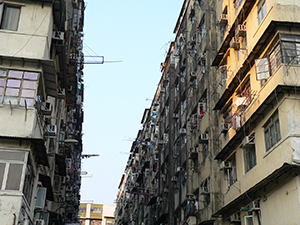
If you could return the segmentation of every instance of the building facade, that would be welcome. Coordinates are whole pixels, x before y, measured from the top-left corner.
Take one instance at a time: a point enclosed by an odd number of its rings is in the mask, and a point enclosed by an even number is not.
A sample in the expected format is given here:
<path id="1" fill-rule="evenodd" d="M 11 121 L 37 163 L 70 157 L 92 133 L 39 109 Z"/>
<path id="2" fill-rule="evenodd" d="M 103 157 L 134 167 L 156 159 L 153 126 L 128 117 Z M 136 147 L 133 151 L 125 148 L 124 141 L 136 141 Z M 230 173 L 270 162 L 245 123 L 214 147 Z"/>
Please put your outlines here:
<path id="1" fill-rule="evenodd" d="M 300 31 L 299 2 L 284 0 L 240 0 L 230 1 L 208 0 L 185 0 L 174 30 L 175 38 L 164 61 L 161 65 L 162 76 L 150 107 L 145 110 L 141 123 L 142 127 L 132 145 L 130 156 L 120 183 L 115 216 L 116 224 L 202 224 L 227 225 L 238 224 L 242 225 L 299 224 L 299 169 L 300 157 L 299 146 L 298 82 L 299 59 L 298 48 Z"/>
<path id="2" fill-rule="evenodd" d="M 80 204 L 79 215 L 79 220 L 81 225 L 114 225 L 114 217 L 115 205 L 102 204 L 82 203 Z"/>
<path id="3" fill-rule="evenodd" d="M 82 143 L 81 136 L 83 117 L 82 103 L 83 99 L 83 71 L 82 36 L 83 26 L 84 0 L 76 1 L 67 0 L 19 1 L 0 1 L 0 4 L 0 99 L 0 193 L 0 212 L 1 224 L 47 225 L 45 224 L 57 225 L 76 222 L 80 197 L 79 193 Z"/>

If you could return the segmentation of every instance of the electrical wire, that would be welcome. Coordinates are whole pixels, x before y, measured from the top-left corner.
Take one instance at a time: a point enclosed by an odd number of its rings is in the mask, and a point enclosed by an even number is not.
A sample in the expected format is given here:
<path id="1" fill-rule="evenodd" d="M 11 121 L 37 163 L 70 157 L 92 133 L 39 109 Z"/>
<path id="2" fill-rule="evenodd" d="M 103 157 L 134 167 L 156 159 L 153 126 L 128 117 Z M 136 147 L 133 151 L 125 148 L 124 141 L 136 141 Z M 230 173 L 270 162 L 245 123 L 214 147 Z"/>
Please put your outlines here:
<path id="1" fill-rule="evenodd" d="M 33 37 L 39 29 L 47 17 L 50 11 L 49 10 L 42 20 L 39 25 L 33 33 L 21 48 L 14 54 L 13 53 L 13 57 L 15 56 L 26 47 L 29 42 Z M 53 0 L 51 4 L 52 7 L 53 5 L 55 0 Z"/>

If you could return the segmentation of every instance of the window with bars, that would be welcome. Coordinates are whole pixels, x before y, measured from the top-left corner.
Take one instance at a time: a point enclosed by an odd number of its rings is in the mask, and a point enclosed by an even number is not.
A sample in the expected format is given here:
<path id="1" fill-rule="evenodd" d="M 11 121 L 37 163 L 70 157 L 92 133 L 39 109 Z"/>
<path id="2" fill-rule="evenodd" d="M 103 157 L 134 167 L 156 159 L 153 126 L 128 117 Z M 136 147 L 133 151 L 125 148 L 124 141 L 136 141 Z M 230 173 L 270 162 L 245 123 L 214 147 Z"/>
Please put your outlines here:
<path id="1" fill-rule="evenodd" d="M 264 127 L 265 140 L 266 148 L 267 151 L 271 149 L 275 144 L 281 140 L 280 127 L 279 120 L 278 111 L 276 111 L 267 122 Z"/>
<path id="2" fill-rule="evenodd" d="M 39 76 L 39 73 L 35 72 L 24 71 L 14 70 L 8 70 L 0 69 L 0 104 L 9 104 L 21 106 L 34 106 L 37 93 L 37 89 Z"/>

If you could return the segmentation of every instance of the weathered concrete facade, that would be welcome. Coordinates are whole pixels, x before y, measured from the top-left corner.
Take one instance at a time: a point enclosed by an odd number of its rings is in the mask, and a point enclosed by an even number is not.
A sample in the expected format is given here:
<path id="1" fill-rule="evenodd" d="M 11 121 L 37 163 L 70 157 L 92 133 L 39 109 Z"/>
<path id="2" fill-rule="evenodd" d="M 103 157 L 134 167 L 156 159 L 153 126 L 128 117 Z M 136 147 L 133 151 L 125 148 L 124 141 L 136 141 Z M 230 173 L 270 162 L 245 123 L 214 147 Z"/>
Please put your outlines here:
<path id="1" fill-rule="evenodd" d="M 54 224 L 77 221 L 77 214 L 79 206 L 80 170 L 80 157 L 82 149 L 81 134 L 81 125 L 83 121 L 83 112 L 81 108 L 83 99 L 83 86 L 81 78 L 83 65 L 83 57 L 80 61 L 80 53 L 82 49 L 81 35 L 83 23 L 83 1 L 31 1 L 0 1 L 0 8 L 0 116 L 1 121 L 0 128 L 0 199 L 1 205 L 0 212 L 1 224 L 33 224 L 37 225 Z"/>
<path id="2" fill-rule="evenodd" d="M 135 141 L 121 182 L 115 217 L 117 224 L 204 224 L 226 225 L 235 224 L 247 225 L 270 224 L 299 224 L 299 165 L 300 161 L 299 140 L 299 62 L 300 30 L 299 3 L 294 1 L 266 0 L 251 1 L 247 0 L 224 1 L 214 0 L 204 1 L 185 0 L 174 31 L 176 37 L 162 66 L 162 76 L 151 105 L 145 112 L 142 121 L 143 128 L 139 131 Z"/>

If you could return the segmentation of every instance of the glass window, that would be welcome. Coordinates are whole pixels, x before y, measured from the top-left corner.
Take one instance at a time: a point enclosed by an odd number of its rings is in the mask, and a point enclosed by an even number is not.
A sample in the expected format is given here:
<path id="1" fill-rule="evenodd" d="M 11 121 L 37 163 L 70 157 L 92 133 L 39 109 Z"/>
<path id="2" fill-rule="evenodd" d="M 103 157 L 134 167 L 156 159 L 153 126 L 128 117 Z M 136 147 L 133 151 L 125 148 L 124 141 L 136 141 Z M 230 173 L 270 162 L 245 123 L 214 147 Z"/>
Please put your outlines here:
<path id="1" fill-rule="evenodd" d="M 20 189 L 21 175 L 22 177 L 23 164 L 15 164 L 11 163 L 9 167 L 9 169 L 6 186 L 5 190 L 18 190 Z"/>
<path id="2" fill-rule="evenodd" d="M 35 101 L 36 97 L 37 88 L 39 73 L 35 72 L 22 71 L 14 70 L 0 70 L 1 77 L 0 80 L 0 103 L 6 104 L 10 104 L 22 106 L 34 106 Z"/>
<path id="3" fill-rule="evenodd" d="M 237 175 L 236 160 L 235 154 L 229 159 L 231 160 L 227 160 L 231 163 L 231 168 L 230 166 L 228 177 L 229 175 L 228 179 L 228 182 L 229 186 L 233 185 L 237 180 Z"/>
<path id="4" fill-rule="evenodd" d="M 7 5 L 3 3 L 0 3 L 0 15 L 2 19 L 1 21 L 0 19 L 1 25 L 1 29 L 4 29 L 16 31 L 18 28 L 19 19 L 20 15 L 20 7 L 15 7 Z"/>
<path id="5" fill-rule="evenodd" d="M 264 127 L 265 139 L 266 149 L 267 151 L 274 146 L 277 142 L 281 140 L 280 128 L 279 121 L 278 110 L 277 112 L 273 114 Z"/>
<path id="6" fill-rule="evenodd" d="M 1 190 L 4 176 L 5 168 L 6 164 L 4 163 L 0 163 L 0 188 Z"/>
<path id="7" fill-rule="evenodd" d="M 25 174 L 25 178 L 23 190 L 24 195 L 26 199 L 30 206 L 31 202 L 32 196 L 32 194 L 34 182 L 34 173 L 32 164 L 29 157 Z"/>
<path id="8" fill-rule="evenodd" d="M 258 24 L 260 24 L 266 15 L 267 13 L 266 5 L 266 1 L 264 0 L 260 2 L 258 6 Z"/>
<path id="9" fill-rule="evenodd" d="M 256 164 L 256 154 L 255 149 L 254 138 L 252 138 L 251 143 L 252 144 L 246 144 L 244 147 L 244 153 L 245 167 L 245 171 L 246 173 L 252 169 Z"/>

